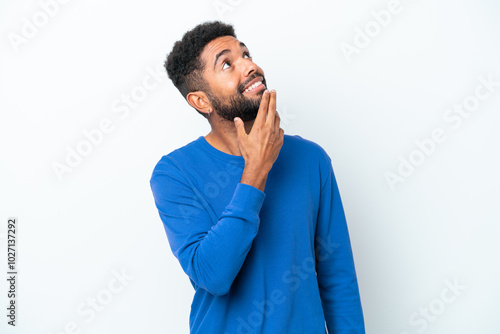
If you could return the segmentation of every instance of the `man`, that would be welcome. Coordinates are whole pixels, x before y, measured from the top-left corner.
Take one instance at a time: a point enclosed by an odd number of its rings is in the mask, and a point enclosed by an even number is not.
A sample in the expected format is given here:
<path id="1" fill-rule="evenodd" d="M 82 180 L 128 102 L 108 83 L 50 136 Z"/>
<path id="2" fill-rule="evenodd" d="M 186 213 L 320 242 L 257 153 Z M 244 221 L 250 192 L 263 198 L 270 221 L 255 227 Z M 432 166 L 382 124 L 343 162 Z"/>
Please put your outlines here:
<path id="1" fill-rule="evenodd" d="M 346 221 L 330 158 L 320 146 L 299 136 L 284 135 L 276 107 L 276 91 L 268 91 L 263 70 L 254 63 L 246 45 L 237 39 L 232 26 L 217 22 L 206 22 L 189 31 L 174 46 L 165 63 L 168 74 L 187 102 L 209 121 L 211 132 L 162 157 L 153 171 L 150 184 L 172 250 L 195 289 L 190 318 L 191 334 L 241 334 L 245 333 L 282 334 L 294 333 L 321 334 L 328 332 L 333 334 L 364 333 L 363 315 Z"/>

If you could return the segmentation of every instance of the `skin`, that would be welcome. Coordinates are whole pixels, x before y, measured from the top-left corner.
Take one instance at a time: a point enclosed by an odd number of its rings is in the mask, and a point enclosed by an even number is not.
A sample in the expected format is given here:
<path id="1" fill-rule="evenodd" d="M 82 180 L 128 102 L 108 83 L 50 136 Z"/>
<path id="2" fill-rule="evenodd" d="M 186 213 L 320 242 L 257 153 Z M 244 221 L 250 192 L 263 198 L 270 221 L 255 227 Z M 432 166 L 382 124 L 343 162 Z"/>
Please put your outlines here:
<path id="1" fill-rule="evenodd" d="M 243 156 L 245 165 L 240 183 L 248 184 L 264 191 L 268 173 L 276 160 L 283 144 L 284 130 L 279 127 L 280 119 L 276 109 L 276 94 L 275 90 L 243 93 L 246 98 L 261 102 L 255 118 L 244 122 L 238 118 L 234 121 L 223 118 L 218 114 L 206 93 L 202 91 L 190 92 L 186 98 L 189 104 L 201 112 L 210 113 L 209 121 L 211 128 L 211 132 L 205 136 L 206 141 L 217 149 L 231 155 Z M 231 36 L 224 36 L 215 39 L 206 45 L 200 56 L 204 66 L 203 77 L 213 95 L 224 101 L 232 97 L 237 97 L 241 88 L 257 75 L 264 77 L 262 69 L 255 64 L 249 56 L 247 47 L 240 45 L 240 41 Z M 219 58 L 214 68 L 215 56 L 224 50 L 230 50 Z"/>

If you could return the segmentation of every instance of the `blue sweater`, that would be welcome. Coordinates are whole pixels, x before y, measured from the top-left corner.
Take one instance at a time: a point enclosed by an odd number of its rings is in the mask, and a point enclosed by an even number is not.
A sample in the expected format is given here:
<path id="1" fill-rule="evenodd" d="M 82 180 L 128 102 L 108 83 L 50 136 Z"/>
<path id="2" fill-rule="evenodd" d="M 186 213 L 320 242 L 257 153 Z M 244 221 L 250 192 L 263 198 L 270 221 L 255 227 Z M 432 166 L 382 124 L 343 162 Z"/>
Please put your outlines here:
<path id="1" fill-rule="evenodd" d="M 188 276 L 195 290 L 190 317 L 190 328 L 192 334 L 247 334 L 251 333 L 270 334 L 325 334 L 325 324 L 330 334 L 364 334 L 364 321 L 349 236 L 342 204 L 329 156 L 318 144 L 298 136 L 284 135 L 284 142 L 277 159 L 269 173 L 264 192 L 252 186 L 239 182 L 244 168 L 244 158 L 225 153 L 211 146 L 203 136 L 162 157 L 155 167 L 150 181 L 151 189 L 173 253 Z"/>

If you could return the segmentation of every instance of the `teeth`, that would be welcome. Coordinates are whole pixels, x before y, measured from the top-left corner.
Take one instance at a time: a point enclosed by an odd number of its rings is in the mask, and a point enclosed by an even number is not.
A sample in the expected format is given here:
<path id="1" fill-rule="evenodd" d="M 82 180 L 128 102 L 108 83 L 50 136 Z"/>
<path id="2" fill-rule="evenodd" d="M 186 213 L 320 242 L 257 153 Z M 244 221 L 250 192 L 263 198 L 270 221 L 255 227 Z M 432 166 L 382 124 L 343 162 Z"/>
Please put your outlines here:
<path id="1" fill-rule="evenodd" d="M 260 81 L 259 81 L 255 83 L 243 91 L 246 92 L 247 92 L 257 87 L 263 83 Z"/>

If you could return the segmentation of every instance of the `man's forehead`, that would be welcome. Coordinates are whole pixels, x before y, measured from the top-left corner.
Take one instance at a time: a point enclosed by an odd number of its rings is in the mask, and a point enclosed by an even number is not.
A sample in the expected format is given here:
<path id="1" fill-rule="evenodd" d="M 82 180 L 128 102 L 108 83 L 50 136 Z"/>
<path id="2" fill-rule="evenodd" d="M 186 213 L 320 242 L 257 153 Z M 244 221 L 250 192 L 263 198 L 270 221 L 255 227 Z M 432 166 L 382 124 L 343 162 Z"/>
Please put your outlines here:
<path id="1" fill-rule="evenodd" d="M 232 36 L 221 36 L 209 42 L 204 48 L 201 54 L 201 57 L 209 61 L 213 61 L 218 53 L 226 49 L 230 49 L 234 47 L 246 47 L 244 43 L 241 42 L 237 39 Z"/>

